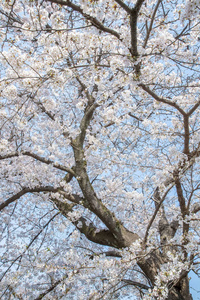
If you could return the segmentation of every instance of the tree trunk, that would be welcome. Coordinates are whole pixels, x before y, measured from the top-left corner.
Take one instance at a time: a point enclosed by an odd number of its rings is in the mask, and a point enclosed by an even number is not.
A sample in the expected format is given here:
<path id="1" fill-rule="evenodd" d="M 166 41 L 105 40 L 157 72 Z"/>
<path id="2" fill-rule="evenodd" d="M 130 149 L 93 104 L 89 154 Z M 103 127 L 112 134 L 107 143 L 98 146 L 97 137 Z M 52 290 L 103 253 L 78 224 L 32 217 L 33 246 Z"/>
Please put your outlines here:
<path id="1" fill-rule="evenodd" d="M 158 273 L 160 269 L 160 266 L 165 262 L 162 257 L 162 256 L 159 251 L 154 251 L 150 256 L 148 259 L 142 259 L 138 261 L 138 264 L 147 277 L 151 282 L 153 287 L 155 284 L 155 280 Z M 178 283 L 172 283 L 170 288 L 169 286 L 169 293 L 167 299 L 168 300 L 193 300 L 193 298 L 191 294 L 190 295 L 189 282 L 188 276 L 186 273 L 185 276 L 181 279 L 180 279 Z"/>
<path id="2" fill-rule="evenodd" d="M 171 289 L 168 296 L 168 300 L 192 300 L 193 298 L 191 294 L 190 295 L 189 286 L 189 281 L 188 276 L 187 276 L 180 280 L 179 284 Z"/>

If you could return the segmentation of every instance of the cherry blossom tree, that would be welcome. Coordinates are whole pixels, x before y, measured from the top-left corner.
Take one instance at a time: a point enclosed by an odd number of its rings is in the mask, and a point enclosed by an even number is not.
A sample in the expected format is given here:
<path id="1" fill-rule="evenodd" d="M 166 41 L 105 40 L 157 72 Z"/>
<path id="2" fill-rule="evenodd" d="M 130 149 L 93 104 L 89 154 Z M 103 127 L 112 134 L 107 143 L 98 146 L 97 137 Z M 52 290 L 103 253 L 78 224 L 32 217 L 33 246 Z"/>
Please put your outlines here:
<path id="1" fill-rule="evenodd" d="M 0 6 L 0 39 L 1 45 L 0 60 L 1 72 L 0 89 L 1 105 L 0 110 L 1 216 L 0 253 L 1 257 L 0 270 L 1 299 L 153 299 L 188 300 L 192 299 L 189 286 L 189 271 L 199 274 L 200 182 L 200 84 L 199 51 L 200 43 L 199 0 L 182 1 L 178 0 L 109 0 L 2 0 Z"/>

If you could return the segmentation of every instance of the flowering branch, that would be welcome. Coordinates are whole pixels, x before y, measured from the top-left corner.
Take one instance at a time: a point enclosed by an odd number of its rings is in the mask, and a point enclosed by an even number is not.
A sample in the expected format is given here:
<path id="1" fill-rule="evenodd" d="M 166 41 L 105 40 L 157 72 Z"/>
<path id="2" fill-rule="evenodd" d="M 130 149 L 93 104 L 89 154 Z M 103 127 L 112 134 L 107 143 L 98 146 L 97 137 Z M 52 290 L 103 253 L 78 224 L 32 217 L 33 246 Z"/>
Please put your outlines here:
<path id="1" fill-rule="evenodd" d="M 75 176 L 75 174 L 72 168 L 69 168 L 62 165 L 58 163 L 51 160 L 52 159 L 47 159 L 29 151 L 22 151 L 20 152 L 14 152 L 3 155 L 0 155 L 0 160 L 1 160 L 14 157 L 20 157 L 22 155 L 31 157 L 37 160 L 46 164 L 51 165 L 56 168 L 63 171 L 70 173 L 73 176 Z"/>
<path id="2" fill-rule="evenodd" d="M 58 192 L 59 189 L 51 186 L 47 186 L 41 187 L 43 186 L 37 186 L 39 187 L 29 188 L 23 188 L 22 190 L 11 197 L 4 202 L 0 204 L 0 211 L 6 207 L 10 204 L 19 199 L 26 194 L 31 193 L 51 192 L 55 193 Z"/>
<path id="3" fill-rule="evenodd" d="M 79 12 L 84 18 L 92 23 L 92 25 L 104 32 L 106 32 L 120 39 L 120 36 L 116 31 L 104 26 L 101 22 L 94 17 L 90 16 L 90 15 L 85 13 L 81 7 L 75 4 L 68 0 L 65 1 L 61 0 L 46 0 L 46 2 L 49 2 L 58 4 L 63 6 L 67 6 L 71 8 L 75 11 Z"/>

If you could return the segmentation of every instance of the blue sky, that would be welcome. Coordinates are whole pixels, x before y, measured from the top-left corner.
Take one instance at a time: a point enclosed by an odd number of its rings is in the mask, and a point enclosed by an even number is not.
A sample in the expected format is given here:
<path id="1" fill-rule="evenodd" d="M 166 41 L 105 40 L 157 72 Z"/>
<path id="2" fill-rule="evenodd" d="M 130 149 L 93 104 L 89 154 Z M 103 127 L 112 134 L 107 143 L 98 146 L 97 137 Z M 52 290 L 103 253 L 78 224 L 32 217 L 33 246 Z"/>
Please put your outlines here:
<path id="1" fill-rule="evenodd" d="M 190 287 L 191 287 L 190 291 L 192 295 L 194 300 L 199 300 L 200 298 L 200 279 L 194 272 L 190 272 L 190 274 L 189 274 L 191 278 L 190 283 Z"/>

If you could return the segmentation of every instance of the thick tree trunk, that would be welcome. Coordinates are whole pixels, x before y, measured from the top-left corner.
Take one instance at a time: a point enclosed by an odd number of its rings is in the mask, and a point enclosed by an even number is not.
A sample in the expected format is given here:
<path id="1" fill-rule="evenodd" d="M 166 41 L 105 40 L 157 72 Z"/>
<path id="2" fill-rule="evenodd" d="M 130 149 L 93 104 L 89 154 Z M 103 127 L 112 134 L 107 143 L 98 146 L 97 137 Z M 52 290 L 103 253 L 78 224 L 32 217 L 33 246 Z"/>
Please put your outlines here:
<path id="1" fill-rule="evenodd" d="M 189 286 L 189 281 L 188 276 L 186 276 L 180 281 L 178 285 L 172 288 L 168 296 L 168 300 L 192 300 L 193 298 L 191 294 L 190 295 Z"/>
<path id="2" fill-rule="evenodd" d="M 160 267 L 165 261 L 164 261 L 162 256 L 159 251 L 154 251 L 150 256 L 148 259 L 142 259 L 138 261 L 138 264 L 152 284 L 153 287 L 155 283 L 156 275 L 159 273 Z M 193 298 L 190 293 L 188 276 L 186 273 L 185 276 L 177 283 L 172 283 L 170 289 L 169 287 L 169 292 L 168 296 L 166 300 L 193 300 Z M 170 282 L 169 285 L 170 287 Z"/>

